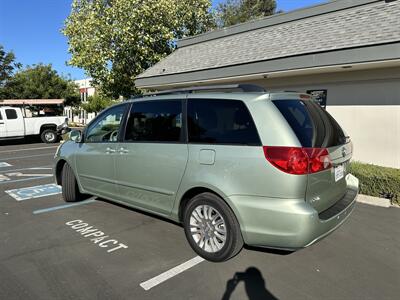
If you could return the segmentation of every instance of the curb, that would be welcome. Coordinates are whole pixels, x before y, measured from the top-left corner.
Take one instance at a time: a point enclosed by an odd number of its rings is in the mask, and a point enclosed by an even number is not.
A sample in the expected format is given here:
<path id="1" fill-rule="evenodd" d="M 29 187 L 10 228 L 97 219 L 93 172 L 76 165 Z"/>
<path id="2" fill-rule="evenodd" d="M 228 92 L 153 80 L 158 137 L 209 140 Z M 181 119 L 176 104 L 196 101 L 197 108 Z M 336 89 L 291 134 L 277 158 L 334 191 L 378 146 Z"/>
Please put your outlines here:
<path id="1" fill-rule="evenodd" d="M 391 203 L 389 199 L 382 198 L 359 194 L 357 198 L 357 202 L 369 205 L 387 208 L 393 207 L 397 207 L 395 205 L 391 205 Z"/>

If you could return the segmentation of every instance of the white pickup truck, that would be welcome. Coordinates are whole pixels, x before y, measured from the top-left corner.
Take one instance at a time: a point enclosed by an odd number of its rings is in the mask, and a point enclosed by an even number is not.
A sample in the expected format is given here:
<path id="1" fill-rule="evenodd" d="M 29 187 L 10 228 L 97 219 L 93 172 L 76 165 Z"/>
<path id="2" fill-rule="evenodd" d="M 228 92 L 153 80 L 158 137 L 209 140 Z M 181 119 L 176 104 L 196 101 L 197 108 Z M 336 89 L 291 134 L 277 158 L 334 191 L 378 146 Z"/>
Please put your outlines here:
<path id="1" fill-rule="evenodd" d="M 64 116 L 49 116 L 25 117 L 21 108 L 17 107 L 0 106 L 0 140 L 7 139 L 21 138 L 32 135 L 40 135 L 41 140 L 46 143 L 53 143 L 57 142 L 64 129 L 68 127 L 67 124 L 68 119 Z"/>

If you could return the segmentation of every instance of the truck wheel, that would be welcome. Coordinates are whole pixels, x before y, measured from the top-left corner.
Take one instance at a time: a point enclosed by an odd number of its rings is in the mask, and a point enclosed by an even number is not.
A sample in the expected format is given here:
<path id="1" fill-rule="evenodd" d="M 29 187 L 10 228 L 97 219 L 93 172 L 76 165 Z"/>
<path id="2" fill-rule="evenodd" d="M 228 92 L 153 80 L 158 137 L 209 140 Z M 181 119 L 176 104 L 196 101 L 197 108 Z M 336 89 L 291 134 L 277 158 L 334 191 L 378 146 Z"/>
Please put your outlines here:
<path id="1" fill-rule="evenodd" d="M 63 167 L 62 174 L 61 182 L 62 188 L 62 194 L 64 201 L 69 202 L 75 202 L 85 199 L 84 195 L 80 193 L 77 181 L 71 167 L 66 162 Z"/>
<path id="2" fill-rule="evenodd" d="M 220 198 L 214 194 L 206 192 L 198 195 L 191 199 L 187 205 L 184 212 L 184 218 L 183 222 L 186 237 L 193 250 L 202 257 L 210 261 L 219 262 L 226 261 L 239 253 L 243 246 L 243 240 L 238 222 L 234 214 L 227 204 Z"/>
<path id="3" fill-rule="evenodd" d="M 57 132 L 55 130 L 49 129 L 45 129 L 41 134 L 41 140 L 45 143 L 56 143 L 58 139 Z"/>

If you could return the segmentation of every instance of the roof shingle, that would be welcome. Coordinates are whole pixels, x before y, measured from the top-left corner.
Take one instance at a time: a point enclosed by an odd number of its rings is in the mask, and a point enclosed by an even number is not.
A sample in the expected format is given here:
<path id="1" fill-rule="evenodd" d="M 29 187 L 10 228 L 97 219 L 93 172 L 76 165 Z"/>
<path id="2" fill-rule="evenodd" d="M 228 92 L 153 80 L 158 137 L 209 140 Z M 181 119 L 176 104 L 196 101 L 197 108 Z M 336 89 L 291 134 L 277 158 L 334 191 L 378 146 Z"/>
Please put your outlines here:
<path id="1" fill-rule="evenodd" d="M 203 70 L 216 68 L 299 55 L 382 44 L 400 41 L 400 1 L 388 3 L 383 1 L 361 6 L 272 26 L 207 41 L 179 48 L 167 57 L 137 77 L 142 78 Z"/>

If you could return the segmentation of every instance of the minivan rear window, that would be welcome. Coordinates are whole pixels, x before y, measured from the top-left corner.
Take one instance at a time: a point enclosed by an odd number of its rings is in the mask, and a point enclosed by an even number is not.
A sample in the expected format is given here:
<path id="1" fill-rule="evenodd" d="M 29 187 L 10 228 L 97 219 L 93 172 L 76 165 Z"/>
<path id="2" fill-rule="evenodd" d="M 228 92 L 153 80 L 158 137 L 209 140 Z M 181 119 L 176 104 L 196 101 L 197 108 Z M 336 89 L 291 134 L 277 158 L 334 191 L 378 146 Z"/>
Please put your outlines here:
<path id="1" fill-rule="evenodd" d="M 249 145 L 253 146 L 261 144 L 255 125 L 249 111 L 243 102 L 239 100 L 217 99 L 189 99 L 187 112 L 188 126 L 188 137 L 190 143 L 220 144 L 239 145 Z"/>
<path id="2" fill-rule="evenodd" d="M 342 129 L 332 116 L 318 104 L 311 100 L 297 100 L 274 100 L 273 102 L 291 127 L 303 147 L 332 147 L 344 144 L 346 143 L 346 138 Z"/>

